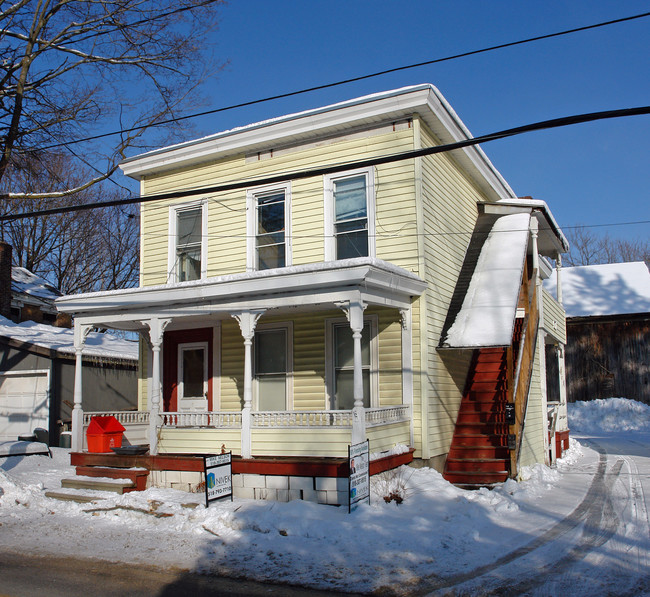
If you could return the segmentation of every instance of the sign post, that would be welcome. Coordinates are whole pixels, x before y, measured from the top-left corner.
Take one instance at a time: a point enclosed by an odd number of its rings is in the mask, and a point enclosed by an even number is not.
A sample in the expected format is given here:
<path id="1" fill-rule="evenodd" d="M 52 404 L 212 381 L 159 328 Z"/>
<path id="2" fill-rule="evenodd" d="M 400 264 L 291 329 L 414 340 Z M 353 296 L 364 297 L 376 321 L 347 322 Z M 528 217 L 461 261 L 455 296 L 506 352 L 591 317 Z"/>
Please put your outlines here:
<path id="1" fill-rule="evenodd" d="M 204 456 L 205 486 L 206 508 L 209 507 L 209 502 L 228 497 L 233 499 L 232 484 L 232 463 L 231 452 L 221 454 L 208 456 Z"/>
<path id="2" fill-rule="evenodd" d="M 369 440 L 365 441 L 348 447 L 349 458 L 349 512 L 354 511 L 361 502 L 370 503 L 369 447 Z"/>

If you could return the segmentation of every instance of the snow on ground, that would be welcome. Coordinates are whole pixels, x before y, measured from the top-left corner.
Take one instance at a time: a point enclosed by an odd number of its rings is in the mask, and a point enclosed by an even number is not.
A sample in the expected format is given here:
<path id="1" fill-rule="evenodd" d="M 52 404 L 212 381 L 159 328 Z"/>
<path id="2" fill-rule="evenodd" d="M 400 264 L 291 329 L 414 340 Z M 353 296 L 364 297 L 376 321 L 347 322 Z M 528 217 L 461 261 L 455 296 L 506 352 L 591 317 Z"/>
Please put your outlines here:
<path id="1" fill-rule="evenodd" d="M 465 491 L 448 484 L 434 469 L 405 467 L 373 479 L 372 503 L 348 515 L 347 510 L 299 501 L 280 503 L 239 499 L 203 505 L 203 495 L 164 489 L 151 489 L 119 496 L 105 493 L 106 500 L 92 504 L 62 502 L 44 497 L 44 489 L 58 489 L 62 477 L 74 475 L 66 449 L 52 448 L 53 456 L 12 456 L 0 460 L 0 549 L 17 549 L 34 554 L 53 553 L 220 573 L 259 580 L 293 583 L 318 588 L 366 592 L 389 586 L 399 593 L 418 581 L 450 576 L 489 564 L 505 554 L 531 542 L 572 512 L 587 494 L 593 475 L 583 473 L 597 469 L 598 453 L 573 441 L 570 449 L 554 470 L 540 465 L 525 469 L 522 482 L 508 481 L 494 490 Z M 570 407 L 571 426 L 577 411 L 581 422 L 607 421 L 607 417 L 587 411 L 603 412 L 602 401 Z M 617 400 L 605 401 L 610 412 L 619 412 L 623 422 L 638 403 Z M 403 495 L 403 504 L 382 499 L 394 492 Z M 184 507 L 189 501 L 201 504 L 193 508 Z"/>

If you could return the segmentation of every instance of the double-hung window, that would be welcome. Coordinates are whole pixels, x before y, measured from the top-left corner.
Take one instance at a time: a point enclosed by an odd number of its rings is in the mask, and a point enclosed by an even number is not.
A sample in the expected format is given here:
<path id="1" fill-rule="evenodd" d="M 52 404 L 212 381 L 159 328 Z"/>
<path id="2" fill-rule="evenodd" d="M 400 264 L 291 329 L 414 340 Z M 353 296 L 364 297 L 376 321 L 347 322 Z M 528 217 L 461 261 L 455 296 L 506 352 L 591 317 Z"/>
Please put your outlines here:
<path id="1" fill-rule="evenodd" d="M 289 185 L 278 187 L 249 190 L 247 204 L 249 213 L 248 222 L 248 270 L 261 270 L 284 267 L 291 264 L 290 246 L 288 230 L 289 219 L 290 193 Z"/>
<path id="2" fill-rule="evenodd" d="M 205 276 L 205 245 L 207 204 L 203 203 L 195 204 L 188 206 L 175 206 L 170 209 L 170 236 L 169 267 L 171 282 L 179 282 L 197 280 Z"/>
<path id="3" fill-rule="evenodd" d="M 374 238 L 374 171 L 369 168 L 325 177 L 325 216 L 326 260 L 336 260 L 375 255 Z"/>
<path id="4" fill-rule="evenodd" d="M 255 333 L 254 352 L 255 382 L 254 387 L 256 407 L 260 411 L 282 411 L 290 409 L 291 392 L 292 350 L 291 327 L 289 323 L 278 327 L 258 327 Z"/>
<path id="5" fill-rule="evenodd" d="M 327 335 L 328 353 L 328 365 L 329 407 L 334 410 L 351 410 L 354 405 L 354 344 L 351 327 L 347 321 L 338 320 L 329 322 Z M 363 393 L 363 405 L 367 408 L 374 406 L 378 403 L 378 382 L 377 378 L 378 364 L 376 337 L 377 322 L 375 317 L 370 316 L 364 319 L 364 327 L 362 332 L 361 345 Z"/>

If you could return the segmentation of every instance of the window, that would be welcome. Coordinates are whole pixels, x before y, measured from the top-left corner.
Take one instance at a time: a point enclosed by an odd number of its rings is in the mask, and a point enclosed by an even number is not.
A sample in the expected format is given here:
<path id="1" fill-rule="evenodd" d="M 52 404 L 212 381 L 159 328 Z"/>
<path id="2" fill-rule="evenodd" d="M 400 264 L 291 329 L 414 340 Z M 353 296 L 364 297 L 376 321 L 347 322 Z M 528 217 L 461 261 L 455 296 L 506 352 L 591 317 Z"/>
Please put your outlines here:
<path id="1" fill-rule="evenodd" d="M 354 351 L 352 331 L 347 321 L 332 321 L 328 330 L 329 358 L 330 372 L 328 376 L 329 386 L 330 408 L 334 410 L 351 410 L 354 405 Z M 363 405 L 367 408 L 376 405 L 378 392 L 377 379 L 376 318 L 370 317 L 364 320 L 361 342 L 363 390 Z"/>
<path id="2" fill-rule="evenodd" d="M 170 237 L 174 240 L 170 244 L 169 261 L 170 281 L 179 282 L 202 279 L 206 274 L 205 262 L 206 258 L 206 247 L 203 241 L 207 234 L 207 204 L 203 203 L 190 206 L 172 207 L 170 213 Z"/>
<path id="3" fill-rule="evenodd" d="M 285 186 L 249 191 L 247 204 L 249 213 L 248 224 L 248 270 L 262 270 L 283 267 L 290 264 L 290 251 L 288 230 L 290 190 L 288 185 Z"/>
<path id="4" fill-rule="evenodd" d="M 256 330 L 254 350 L 255 358 L 255 394 L 257 410 L 262 411 L 283 411 L 289 409 L 291 372 L 292 366 L 290 331 L 292 327 L 288 326 Z"/>
<path id="5" fill-rule="evenodd" d="M 372 169 L 365 169 L 339 175 L 325 177 L 325 227 L 326 244 L 325 251 L 327 260 L 344 259 L 367 256 L 374 256 L 374 182 Z"/>

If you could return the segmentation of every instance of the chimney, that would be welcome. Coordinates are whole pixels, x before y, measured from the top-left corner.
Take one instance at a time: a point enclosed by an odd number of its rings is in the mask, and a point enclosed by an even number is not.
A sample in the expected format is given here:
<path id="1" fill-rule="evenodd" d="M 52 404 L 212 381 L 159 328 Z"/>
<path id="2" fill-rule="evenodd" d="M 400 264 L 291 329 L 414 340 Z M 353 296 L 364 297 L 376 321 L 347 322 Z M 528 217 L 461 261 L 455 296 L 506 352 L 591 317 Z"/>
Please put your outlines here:
<path id="1" fill-rule="evenodd" d="M 4 242 L 0 241 L 0 316 L 11 318 L 11 299 L 12 269 L 12 246 Z"/>

